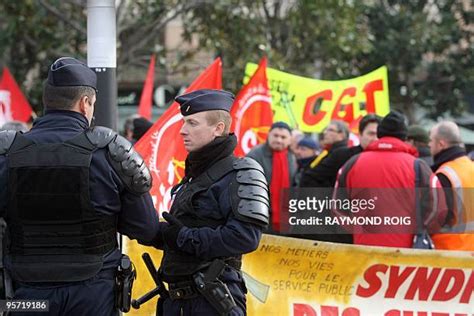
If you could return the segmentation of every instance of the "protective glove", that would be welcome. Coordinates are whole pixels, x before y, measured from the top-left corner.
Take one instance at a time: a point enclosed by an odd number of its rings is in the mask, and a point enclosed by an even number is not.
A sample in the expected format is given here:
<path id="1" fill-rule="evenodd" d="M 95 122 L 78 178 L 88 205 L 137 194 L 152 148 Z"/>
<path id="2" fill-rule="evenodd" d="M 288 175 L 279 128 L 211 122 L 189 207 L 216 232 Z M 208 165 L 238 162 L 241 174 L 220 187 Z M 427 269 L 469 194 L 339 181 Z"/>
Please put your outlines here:
<path id="1" fill-rule="evenodd" d="M 163 212 L 163 218 L 167 221 L 169 225 L 163 231 L 163 236 L 164 242 L 166 246 L 171 249 L 179 249 L 177 242 L 178 235 L 180 231 L 184 226 L 184 224 L 171 214 L 167 212 Z"/>
<path id="2" fill-rule="evenodd" d="M 155 248 L 163 250 L 164 246 L 164 244 L 163 231 L 170 226 L 168 222 L 159 222 L 158 225 L 158 230 L 156 235 L 154 239 L 149 243 L 143 243 L 144 245 L 151 246 L 155 247 Z"/>

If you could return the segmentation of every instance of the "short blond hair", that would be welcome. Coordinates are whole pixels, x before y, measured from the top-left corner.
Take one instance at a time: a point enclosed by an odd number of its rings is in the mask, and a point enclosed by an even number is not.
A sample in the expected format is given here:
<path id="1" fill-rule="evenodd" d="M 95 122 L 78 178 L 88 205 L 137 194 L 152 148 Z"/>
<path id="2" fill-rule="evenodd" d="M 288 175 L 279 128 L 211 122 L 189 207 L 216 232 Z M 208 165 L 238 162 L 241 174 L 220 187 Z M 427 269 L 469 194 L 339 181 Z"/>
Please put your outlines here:
<path id="1" fill-rule="evenodd" d="M 226 136 L 229 134 L 232 121 L 230 113 L 226 111 L 222 110 L 213 110 L 209 111 L 206 111 L 206 118 L 208 125 L 216 125 L 220 122 L 224 122 L 224 128 L 223 135 L 221 136 Z"/>

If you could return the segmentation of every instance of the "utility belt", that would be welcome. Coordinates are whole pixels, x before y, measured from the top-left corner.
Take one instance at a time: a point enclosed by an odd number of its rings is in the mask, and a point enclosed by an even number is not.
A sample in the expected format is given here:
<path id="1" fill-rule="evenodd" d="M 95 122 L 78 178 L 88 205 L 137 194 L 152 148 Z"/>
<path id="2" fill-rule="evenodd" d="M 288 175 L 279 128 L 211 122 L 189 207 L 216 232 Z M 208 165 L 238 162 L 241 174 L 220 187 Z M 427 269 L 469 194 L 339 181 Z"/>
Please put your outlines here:
<path id="1" fill-rule="evenodd" d="M 197 289 L 196 285 L 194 281 L 181 281 L 183 282 L 170 283 L 168 284 L 168 288 L 169 296 L 172 300 L 176 300 L 183 299 L 183 300 L 192 299 L 200 296 L 200 292 Z"/>
<path id="2" fill-rule="evenodd" d="M 192 275 L 190 280 L 172 283 L 168 283 L 169 295 L 170 299 L 175 300 L 183 300 L 196 298 L 202 295 L 214 308 L 220 315 L 228 315 L 232 309 L 236 304 L 226 284 L 219 279 L 225 268 L 231 266 L 221 259 L 215 259 L 207 269 L 202 272 L 198 272 Z"/>

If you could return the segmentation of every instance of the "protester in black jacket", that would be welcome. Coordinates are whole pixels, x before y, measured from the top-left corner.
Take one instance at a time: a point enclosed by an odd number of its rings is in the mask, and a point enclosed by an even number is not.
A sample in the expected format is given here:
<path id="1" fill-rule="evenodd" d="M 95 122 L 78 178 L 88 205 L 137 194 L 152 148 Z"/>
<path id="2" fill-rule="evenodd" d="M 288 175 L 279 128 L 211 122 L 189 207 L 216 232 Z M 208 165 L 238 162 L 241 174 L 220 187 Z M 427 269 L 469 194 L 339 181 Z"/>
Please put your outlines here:
<path id="1" fill-rule="evenodd" d="M 310 164 L 310 168 L 306 169 L 301 178 L 300 187 L 332 187 L 334 184 L 337 171 L 332 164 L 328 164 L 327 161 L 336 150 L 340 148 L 347 148 L 347 143 L 349 135 L 349 130 L 345 122 L 337 120 L 333 120 L 326 129 L 324 133 L 324 138 L 326 145 L 326 149 L 322 151 L 316 159 Z"/>
<path id="2" fill-rule="evenodd" d="M 336 148 L 328 157 L 324 162 L 324 170 L 325 182 L 328 187 L 333 187 L 336 181 L 338 171 L 351 157 L 362 152 L 370 143 L 378 139 L 377 136 L 377 127 L 382 119 L 378 116 L 373 114 L 368 114 L 362 118 L 359 124 L 359 130 L 360 144 L 357 146 Z"/>
<path id="3" fill-rule="evenodd" d="M 408 127 L 407 140 L 406 142 L 417 148 L 418 154 L 419 154 L 419 158 L 425 161 L 429 166 L 433 166 L 433 158 L 430 151 L 429 142 L 430 138 L 428 132 L 422 127 L 417 125 L 413 125 Z"/>

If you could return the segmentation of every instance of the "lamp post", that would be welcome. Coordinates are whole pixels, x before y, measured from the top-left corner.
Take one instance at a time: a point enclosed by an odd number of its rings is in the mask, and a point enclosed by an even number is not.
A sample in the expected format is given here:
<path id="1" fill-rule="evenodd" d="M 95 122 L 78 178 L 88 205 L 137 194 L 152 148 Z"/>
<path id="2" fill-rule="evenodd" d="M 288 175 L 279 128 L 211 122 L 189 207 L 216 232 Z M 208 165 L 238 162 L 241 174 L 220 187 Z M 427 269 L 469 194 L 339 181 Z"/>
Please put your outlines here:
<path id="1" fill-rule="evenodd" d="M 117 107 L 117 90 L 116 67 L 116 17 L 115 0 L 87 0 L 87 65 L 96 72 L 98 81 L 97 83 L 98 91 L 95 109 L 95 125 L 105 126 L 117 131 L 118 114 Z"/>

